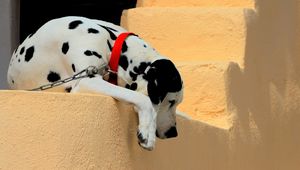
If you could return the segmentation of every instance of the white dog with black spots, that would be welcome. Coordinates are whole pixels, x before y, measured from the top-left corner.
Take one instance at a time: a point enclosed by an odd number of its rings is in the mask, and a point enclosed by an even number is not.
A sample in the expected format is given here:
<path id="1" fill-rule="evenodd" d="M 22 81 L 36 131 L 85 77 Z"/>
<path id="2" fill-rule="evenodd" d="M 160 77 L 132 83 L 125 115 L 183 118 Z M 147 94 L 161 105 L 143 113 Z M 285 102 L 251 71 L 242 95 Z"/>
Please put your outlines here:
<path id="1" fill-rule="evenodd" d="M 66 83 L 56 87 L 50 90 L 75 93 L 78 92 L 89 92 L 105 94 L 117 99 L 123 101 L 133 104 L 139 118 L 138 132 L 137 134 L 139 143 L 144 149 L 151 150 L 154 148 L 156 136 L 163 139 L 177 137 L 176 120 L 176 107 L 182 101 L 183 95 L 183 83 L 181 77 L 174 64 L 168 59 L 157 52 L 147 43 L 137 36 L 133 35 L 127 38 L 122 47 L 122 49 L 117 76 L 117 86 L 108 82 L 103 75 L 97 75 Z M 108 22 L 80 17 L 71 16 L 51 20 L 45 24 L 33 34 L 28 36 L 24 41 L 14 52 L 12 56 L 7 75 L 8 82 L 11 89 L 18 89 L 27 90 L 58 81 L 71 76 L 90 66 L 100 67 L 108 64 L 111 56 L 111 52 L 115 41 L 120 34 L 127 31 L 121 27 Z"/>

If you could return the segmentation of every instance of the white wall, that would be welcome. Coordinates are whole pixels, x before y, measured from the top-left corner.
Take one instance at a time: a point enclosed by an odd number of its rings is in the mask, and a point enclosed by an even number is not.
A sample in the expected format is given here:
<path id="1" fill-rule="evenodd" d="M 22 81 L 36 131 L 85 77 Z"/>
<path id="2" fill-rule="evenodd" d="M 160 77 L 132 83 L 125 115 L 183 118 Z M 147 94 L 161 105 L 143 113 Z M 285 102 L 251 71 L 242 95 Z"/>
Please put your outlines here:
<path id="1" fill-rule="evenodd" d="M 11 54 L 15 47 L 18 42 L 19 34 L 19 0 L 0 0 L 0 89 L 6 89 L 7 87 L 6 78 L 6 74 Z"/>

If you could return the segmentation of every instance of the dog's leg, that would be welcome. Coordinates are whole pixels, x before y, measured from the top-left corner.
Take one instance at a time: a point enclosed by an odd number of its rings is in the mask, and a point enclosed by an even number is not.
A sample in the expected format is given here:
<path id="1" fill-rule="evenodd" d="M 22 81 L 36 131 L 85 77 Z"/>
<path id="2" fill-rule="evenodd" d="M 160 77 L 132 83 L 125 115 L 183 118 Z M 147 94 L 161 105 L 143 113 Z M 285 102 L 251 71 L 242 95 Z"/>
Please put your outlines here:
<path id="1" fill-rule="evenodd" d="M 130 103 L 135 105 L 134 109 L 138 112 L 139 120 L 139 124 L 137 136 L 138 136 L 139 144 L 144 148 L 151 151 L 154 147 L 155 141 L 156 134 L 155 136 L 156 128 L 156 118 L 157 114 L 154 109 L 151 102 L 149 97 L 143 94 L 121 87 L 114 85 L 103 80 L 101 76 L 97 76 L 93 78 L 87 78 L 80 80 L 78 84 L 73 88 L 72 93 L 79 92 L 96 92 L 107 95 L 111 96 L 116 99 Z"/>

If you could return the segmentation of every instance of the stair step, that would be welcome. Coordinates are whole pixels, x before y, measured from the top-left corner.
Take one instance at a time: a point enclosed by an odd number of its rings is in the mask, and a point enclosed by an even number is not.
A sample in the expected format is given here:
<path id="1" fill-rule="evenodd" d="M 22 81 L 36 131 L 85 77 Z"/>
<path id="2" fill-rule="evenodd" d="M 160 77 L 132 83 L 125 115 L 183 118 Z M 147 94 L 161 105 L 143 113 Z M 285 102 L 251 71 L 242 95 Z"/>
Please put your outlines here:
<path id="1" fill-rule="evenodd" d="M 226 71 L 229 65 L 229 62 L 177 62 L 176 65 L 182 77 L 184 84 L 184 98 L 183 102 L 179 105 L 178 110 L 183 112 L 187 114 L 193 118 L 191 119 L 199 120 L 218 127 L 224 128 L 228 128 L 230 125 L 228 118 L 227 107 L 225 81 L 225 77 Z"/>
<path id="2" fill-rule="evenodd" d="M 241 63 L 242 59 L 239 57 L 244 55 L 246 31 L 245 10 L 249 10 L 251 9 L 239 8 L 192 8 L 188 7 L 166 8 L 155 7 L 151 8 L 137 8 L 128 10 L 123 13 L 121 25 L 130 31 L 136 33 L 147 41 L 163 55 L 165 55 L 174 60 L 179 61 L 195 61 L 202 60 L 225 61 L 235 61 Z"/>
<path id="3" fill-rule="evenodd" d="M 138 0 L 137 3 L 137 7 L 155 7 L 153 6 L 160 7 L 170 7 L 189 6 L 215 6 L 234 7 L 247 7 L 251 8 L 254 7 L 254 0 L 183 0 L 185 1 L 179 0 Z"/>

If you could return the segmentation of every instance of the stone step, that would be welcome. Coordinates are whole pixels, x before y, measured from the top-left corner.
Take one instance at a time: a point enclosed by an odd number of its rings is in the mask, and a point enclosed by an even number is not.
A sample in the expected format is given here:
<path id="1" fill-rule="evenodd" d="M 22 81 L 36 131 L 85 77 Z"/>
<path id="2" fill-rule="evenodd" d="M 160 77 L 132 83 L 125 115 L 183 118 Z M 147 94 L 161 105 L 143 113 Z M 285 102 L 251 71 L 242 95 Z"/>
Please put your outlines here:
<path id="1" fill-rule="evenodd" d="M 231 126 L 230 122 L 228 118 L 229 117 L 227 107 L 226 86 L 225 77 L 229 62 L 177 62 L 176 65 L 182 77 L 184 84 L 184 99 L 177 109 L 191 116 L 192 119 L 201 121 L 222 128 L 228 128 Z"/>
<path id="2" fill-rule="evenodd" d="M 196 121 L 177 118 L 178 137 L 166 140 L 157 139 L 156 147 L 152 152 L 146 151 L 139 146 L 136 135 L 138 122 L 137 117 L 131 105 L 116 101 L 110 97 L 93 94 L 72 94 L 45 92 L 0 91 L 0 161 L 0 169 L 108 169 L 118 170 L 127 169 L 131 169 L 135 170 L 142 169 L 225 169 L 227 162 L 228 129 L 221 129 Z M 209 156 L 201 153 L 209 153 L 214 156 Z M 214 162 L 213 166 L 210 162 Z"/>
<path id="3" fill-rule="evenodd" d="M 137 8 L 128 10 L 123 13 L 121 25 L 130 31 L 136 33 L 147 41 L 163 55 L 165 55 L 174 60 L 179 61 L 196 61 L 200 60 L 221 61 L 234 61 L 242 64 L 242 58 L 239 56 L 243 56 L 245 49 L 246 27 L 246 11 L 251 10 L 252 9 L 240 8 L 192 8 L 188 7 L 166 8 L 154 7 L 152 8 Z"/>
<path id="4" fill-rule="evenodd" d="M 254 0 L 183 0 L 185 1 L 179 0 L 138 0 L 137 3 L 137 7 L 171 7 L 188 6 L 192 7 L 199 6 L 215 6 L 234 7 L 250 7 L 248 8 L 254 7 Z"/>

